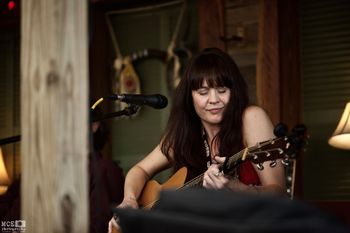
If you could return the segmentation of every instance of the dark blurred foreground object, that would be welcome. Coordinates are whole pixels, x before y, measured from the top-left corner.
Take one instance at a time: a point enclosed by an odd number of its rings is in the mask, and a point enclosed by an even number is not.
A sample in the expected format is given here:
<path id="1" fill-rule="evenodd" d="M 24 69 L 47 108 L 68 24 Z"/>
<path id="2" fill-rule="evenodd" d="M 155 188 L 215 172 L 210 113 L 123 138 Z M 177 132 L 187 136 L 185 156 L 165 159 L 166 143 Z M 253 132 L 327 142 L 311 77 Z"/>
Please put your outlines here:
<path id="1" fill-rule="evenodd" d="M 152 211 L 146 210 L 122 209 L 114 208 L 114 212 L 119 216 L 121 229 L 123 233 L 180 233 L 226 233 L 230 232 L 241 233 L 258 233 L 267 232 L 272 233 L 276 232 L 317 233 L 349 233 L 350 229 L 337 219 L 310 206 L 298 201 L 276 196 L 258 195 L 251 195 L 244 193 L 236 193 L 225 191 L 219 191 L 199 189 L 192 189 L 181 191 L 162 191 L 159 203 Z"/>

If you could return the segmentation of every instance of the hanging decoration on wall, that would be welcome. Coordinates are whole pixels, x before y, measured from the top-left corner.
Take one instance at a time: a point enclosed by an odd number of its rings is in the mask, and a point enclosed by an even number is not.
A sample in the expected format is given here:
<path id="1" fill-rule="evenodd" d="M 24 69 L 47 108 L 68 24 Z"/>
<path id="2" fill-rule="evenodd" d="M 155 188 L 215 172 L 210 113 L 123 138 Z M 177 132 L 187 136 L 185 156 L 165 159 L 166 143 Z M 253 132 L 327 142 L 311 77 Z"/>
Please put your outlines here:
<path id="1" fill-rule="evenodd" d="M 140 80 L 134 69 L 130 56 L 123 57 L 119 46 L 117 42 L 116 35 L 114 31 L 110 21 L 108 17 L 106 17 L 107 25 L 110 33 L 113 46 L 116 54 L 116 58 L 114 63 L 115 75 L 116 76 L 113 80 L 112 86 L 113 92 L 121 94 L 141 94 Z M 116 110 L 123 109 L 127 107 L 127 103 L 116 102 Z"/>
<path id="2" fill-rule="evenodd" d="M 183 46 L 181 48 L 177 48 L 177 42 L 180 30 L 187 7 L 186 0 L 182 0 L 159 5 L 115 12 L 113 14 L 117 13 L 134 12 L 143 12 L 143 11 L 181 3 L 182 5 L 172 37 L 166 51 L 155 49 L 146 49 L 124 56 L 122 54 L 116 38 L 116 34 L 109 18 L 110 13 L 106 13 L 106 20 L 114 49 L 116 54 L 116 58 L 114 62 L 115 78 L 113 81 L 113 91 L 120 94 L 140 94 L 141 90 L 140 79 L 134 68 L 135 61 L 142 58 L 157 58 L 162 60 L 166 65 L 167 75 L 167 85 L 169 93 L 172 94 L 174 90 L 180 81 L 182 71 L 183 63 L 191 56 L 191 52 Z M 117 109 L 126 108 L 125 103 L 115 103 L 118 104 Z"/>
<path id="3" fill-rule="evenodd" d="M 121 72 L 120 79 L 120 93 L 131 94 L 136 94 L 140 93 L 140 84 L 139 79 L 137 75 L 131 62 L 126 62 L 124 68 Z"/>
<path id="4" fill-rule="evenodd" d="M 140 80 L 133 66 L 131 57 L 130 56 L 122 57 L 120 56 L 115 59 L 114 68 L 116 71 L 117 76 L 116 78 L 117 80 L 114 86 L 115 86 L 115 91 L 116 93 L 125 94 L 141 94 Z M 119 109 L 123 109 L 123 108 L 127 107 L 127 104 L 122 102 L 117 104 L 119 104 Z"/>

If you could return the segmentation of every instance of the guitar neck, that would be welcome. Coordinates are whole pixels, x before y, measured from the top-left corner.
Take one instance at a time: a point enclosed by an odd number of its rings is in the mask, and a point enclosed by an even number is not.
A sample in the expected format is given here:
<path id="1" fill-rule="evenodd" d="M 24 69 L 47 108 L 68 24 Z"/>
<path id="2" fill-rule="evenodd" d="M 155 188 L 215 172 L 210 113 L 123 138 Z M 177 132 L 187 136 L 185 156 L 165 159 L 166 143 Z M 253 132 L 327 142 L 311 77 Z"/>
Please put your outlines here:
<path id="1" fill-rule="evenodd" d="M 200 175 L 185 183 L 182 187 L 178 188 L 179 190 L 181 189 L 185 189 L 198 187 L 202 187 L 203 180 L 204 174 L 203 172 L 201 175 L 200 173 Z"/>
<path id="2" fill-rule="evenodd" d="M 288 149 L 289 146 L 285 139 L 281 137 L 282 138 L 277 138 L 258 143 L 254 146 L 248 147 L 233 155 L 229 157 L 226 165 L 226 169 L 231 170 L 235 168 L 241 163 L 247 160 L 250 160 L 255 163 L 260 163 L 265 161 L 272 160 L 279 158 L 281 158 L 283 153 L 286 152 L 282 148 Z"/>
<path id="3" fill-rule="evenodd" d="M 281 148 L 286 142 L 282 137 L 273 139 L 258 143 L 254 146 L 248 147 L 229 157 L 226 164 L 224 164 L 225 168 L 223 169 L 226 173 L 231 172 L 235 170 L 239 164 L 247 160 L 251 160 L 255 162 L 259 162 L 269 160 L 270 158 L 273 159 L 278 158 L 284 152 Z M 187 182 L 181 187 L 178 189 L 184 189 L 196 187 L 202 187 L 203 179 L 204 174 L 202 174 Z M 279 154 L 277 156 L 273 154 Z M 263 159 L 260 157 L 264 157 Z"/>

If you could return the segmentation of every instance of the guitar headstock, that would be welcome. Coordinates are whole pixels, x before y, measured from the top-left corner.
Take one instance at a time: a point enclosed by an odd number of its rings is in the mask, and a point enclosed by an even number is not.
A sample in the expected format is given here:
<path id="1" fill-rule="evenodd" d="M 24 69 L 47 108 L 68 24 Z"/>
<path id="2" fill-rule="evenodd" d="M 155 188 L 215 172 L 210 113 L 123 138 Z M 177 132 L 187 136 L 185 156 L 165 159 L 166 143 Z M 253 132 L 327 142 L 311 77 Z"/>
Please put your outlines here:
<path id="1" fill-rule="evenodd" d="M 269 165 L 273 168 L 276 164 L 276 160 L 280 158 L 283 165 L 289 165 L 290 159 L 295 159 L 297 156 L 299 151 L 305 146 L 306 142 L 306 126 L 302 124 L 296 125 L 289 134 L 285 124 L 280 123 L 274 128 L 274 133 L 277 138 L 273 139 L 263 142 L 259 143 L 251 149 L 248 148 L 246 159 L 242 155 L 242 160 L 248 159 L 257 165 L 258 169 L 263 169 L 262 163 L 267 161 L 271 161 Z"/>
<path id="2" fill-rule="evenodd" d="M 305 146 L 306 142 L 306 129 L 305 125 L 301 124 L 298 125 L 293 128 L 291 133 L 289 133 L 285 124 L 281 123 L 275 126 L 274 133 L 277 138 L 272 139 L 262 142 L 258 143 L 254 146 L 246 148 L 234 155 L 226 159 L 223 165 L 223 169 L 224 173 L 230 173 L 230 171 L 234 171 L 236 167 L 246 160 L 250 160 L 252 162 L 256 165 L 259 170 L 264 170 L 263 163 L 270 160 L 269 166 L 272 167 L 276 166 L 277 162 L 276 159 L 281 159 L 281 163 L 286 166 L 289 165 L 290 159 L 295 159 L 297 156 L 299 151 Z"/>

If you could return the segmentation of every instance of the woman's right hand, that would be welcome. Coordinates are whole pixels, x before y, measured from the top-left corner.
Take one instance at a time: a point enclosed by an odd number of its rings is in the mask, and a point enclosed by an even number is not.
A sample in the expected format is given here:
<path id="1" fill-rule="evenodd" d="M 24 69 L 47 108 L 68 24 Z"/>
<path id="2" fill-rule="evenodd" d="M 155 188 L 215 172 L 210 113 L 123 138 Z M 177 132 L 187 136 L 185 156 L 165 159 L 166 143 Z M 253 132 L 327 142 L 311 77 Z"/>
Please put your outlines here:
<path id="1" fill-rule="evenodd" d="M 116 207 L 119 208 L 129 208 L 138 209 L 139 207 L 137 202 L 135 198 L 131 197 L 127 197 L 122 201 L 123 202 Z M 118 218 L 117 216 L 113 216 L 109 222 L 108 227 L 108 233 L 115 233 L 115 231 L 116 230 L 118 230 L 119 232 L 120 228 Z M 114 230 L 112 229 L 116 229 Z"/>

